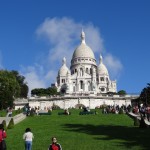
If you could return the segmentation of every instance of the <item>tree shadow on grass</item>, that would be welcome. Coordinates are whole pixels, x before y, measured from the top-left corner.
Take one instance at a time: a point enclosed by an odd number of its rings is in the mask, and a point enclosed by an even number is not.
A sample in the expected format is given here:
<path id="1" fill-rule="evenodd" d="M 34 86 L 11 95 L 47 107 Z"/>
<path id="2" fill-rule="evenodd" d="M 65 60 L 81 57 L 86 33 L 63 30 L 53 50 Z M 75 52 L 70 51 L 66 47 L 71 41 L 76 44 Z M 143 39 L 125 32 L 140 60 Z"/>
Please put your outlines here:
<path id="1" fill-rule="evenodd" d="M 136 127 L 117 126 L 109 125 L 102 125 L 96 126 L 89 124 L 85 125 L 81 124 L 65 124 L 64 127 L 66 129 L 64 130 L 77 132 L 92 135 L 98 135 L 98 137 L 94 139 L 97 140 L 123 140 L 115 144 L 122 146 L 120 145 L 127 147 L 125 148 L 129 149 L 135 146 L 139 146 L 142 147 L 143 150 L 149 150 L 150 148 L 150 128 L 143 129 Z"/>

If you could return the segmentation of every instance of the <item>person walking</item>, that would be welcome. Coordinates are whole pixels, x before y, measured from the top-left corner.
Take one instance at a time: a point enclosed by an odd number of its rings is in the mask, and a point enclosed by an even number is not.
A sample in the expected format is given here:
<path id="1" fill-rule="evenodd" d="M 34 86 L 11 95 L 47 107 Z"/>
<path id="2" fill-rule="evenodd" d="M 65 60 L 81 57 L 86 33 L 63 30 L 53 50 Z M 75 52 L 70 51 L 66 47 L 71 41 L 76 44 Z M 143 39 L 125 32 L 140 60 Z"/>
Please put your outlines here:
<path id="1" fill-rule="evenodd" d="M 4 139 L 7 137 L 6 133 L 4 129 L 4 125 L 2 124 L 0 124 L 0 150 L 6 150 L 6 143 Z"/>
<path id="2" fill-rule="evenodd" d="M 52 139 L 52 144 L 50 144 L 48 150 L 62 150 L 62 148 L 60 144 L 56 142 L 58 141 L 57 140 L 56 137 L 52 137 L 51 141 Z"/>
<path id="3" fill-rule="evenodd" d="M 32 141 L 34 137 L 33 133 L 32 133 L 30 128 L 26 128 L 24 135 L 23 133 L 23 138 L 25 141 L 25 150 L 31 150 L 32 148 Z"/>

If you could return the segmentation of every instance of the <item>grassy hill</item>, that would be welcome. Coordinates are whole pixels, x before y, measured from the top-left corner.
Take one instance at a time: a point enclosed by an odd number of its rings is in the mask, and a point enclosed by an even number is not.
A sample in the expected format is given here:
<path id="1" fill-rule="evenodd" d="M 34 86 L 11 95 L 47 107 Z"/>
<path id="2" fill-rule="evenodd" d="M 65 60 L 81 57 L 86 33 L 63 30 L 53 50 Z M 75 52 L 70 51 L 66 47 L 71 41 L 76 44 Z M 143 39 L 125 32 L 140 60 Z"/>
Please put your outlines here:
<path id="1" fill-rule="evenodd" d="M 79 115 L 79 110 L 70 110 L 72 114 L 68 116 L 62 115 L 58 115 L 58 113 L 64 110 L 54 110 L 50 116 L 39 116 L 29 117 L 17 125 L 12 129 L 7 130 L 7 134 L 8 136 L 6 140 L 7 144 L 8 150 L 24 150 L 24 142 L 22 137 L 26 128 L 30 126 L 35 137 L 33 141 L 33 145 L 32 150 L 47 150 L 49 145 L 51 141 L 51 137 L 54 136 L 58 137 L 58 141 L 62 146 L 63 150 L 130 150 L 146 150 L 150 149 L 150 129 L 142 129 L 133 126 L 133 120 L 128 117 L 127 115 L 123 114 L 118 115 L 114 114 L 101 114 L 100 110 L 98 110 L 99 114 L 97 115 Z"/>

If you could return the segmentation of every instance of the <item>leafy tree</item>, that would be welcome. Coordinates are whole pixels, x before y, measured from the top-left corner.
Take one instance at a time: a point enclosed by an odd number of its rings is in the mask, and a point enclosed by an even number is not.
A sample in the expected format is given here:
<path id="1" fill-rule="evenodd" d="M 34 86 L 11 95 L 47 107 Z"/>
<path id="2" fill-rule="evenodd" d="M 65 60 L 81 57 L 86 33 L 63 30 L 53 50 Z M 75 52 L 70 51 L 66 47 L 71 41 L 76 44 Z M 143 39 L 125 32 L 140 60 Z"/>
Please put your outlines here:
<path id="1" fill-rule="evenodd" d="M 34 96 L 34 95 L 39 96 L 43 96 L 48 95 L 46 93 L 46 89 L 42 88 L 36 88 L 31 90 L 31 95 Z"/>
<path id="2" fill-rule="evenodd" d="M 127 94 L 125 90 L 122 90 L 118 91 L 118 94 L 123 96 Z"/>
<path id="3" fill-rule="evenodd" d="M 20 97 L 27 98 L 29 88 L 28 87 L 26 82 L 25 81 L 25 77 L 19 74 L 18 71 L 12 70 L 11 72 L 13 73 L 16 78 L 17 82 L 18 81 L 20 88 Z"/>
<path id="4" fill-rule="evenodd" d="M 144 87 L 140 94 L 139 98 L 137 100 L 139 103 L 150 104 L 150 84 L 149 82 L 145 88 Z"/>
<path id="5" fill-rule="evenodd" d="M 50 95 L 57 95 L 58 93 L 57 92 L 57 88 L 55 87 L 50 87 L 48 88 L 47 89 L 47 94 Z"/>
<path id="6" fill-rule="evenodd" d="M 57 92 L 57 88 L 53 87 L 50 87 L 46 89 L 44 88 L 36 88 L 31 90 L 31 95 L 34 96 L 34 95 L 39 96 L 44 96 L 57 95 L 58 93 Z"/>
<path id="7" fill-rule="evenodd" d="M 0 70 L 0 109 L 3 109 L 8 107 L 8 106 L 12 107 L 13 105 L 14 97 L 18 97 L 20 94 L 20 88 L 19 84 L 16 79 L 13 73 L 6 70 Z"/>

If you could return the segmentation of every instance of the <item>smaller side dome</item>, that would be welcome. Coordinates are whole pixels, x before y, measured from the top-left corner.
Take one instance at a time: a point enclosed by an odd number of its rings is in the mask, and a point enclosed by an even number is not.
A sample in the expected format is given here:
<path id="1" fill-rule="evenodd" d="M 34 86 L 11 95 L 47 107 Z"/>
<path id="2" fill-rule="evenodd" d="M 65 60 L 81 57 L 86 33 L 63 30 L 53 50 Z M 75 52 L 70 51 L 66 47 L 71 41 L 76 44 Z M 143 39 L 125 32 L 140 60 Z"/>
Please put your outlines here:
<path id="1" fill-rule="evenodd" d="M 108 75 L 109 75 L 108 72 L 107 68 L 106 67 L 103 63 L 103 59 L 101 55 L 100 56 L 100 63 L 98 67 L 98 74 L 100 74 L 105 75 L 103 74 Z"/>
<path id="2" fill-rule="evenodd" d="M 64 57 L 62 61 L 62 67 L 60 69 L 58 73 L 58 75 L 62 76 L 66 76 L 69 71 L 68 67 L 66 65 L 66 58 Z"/>

